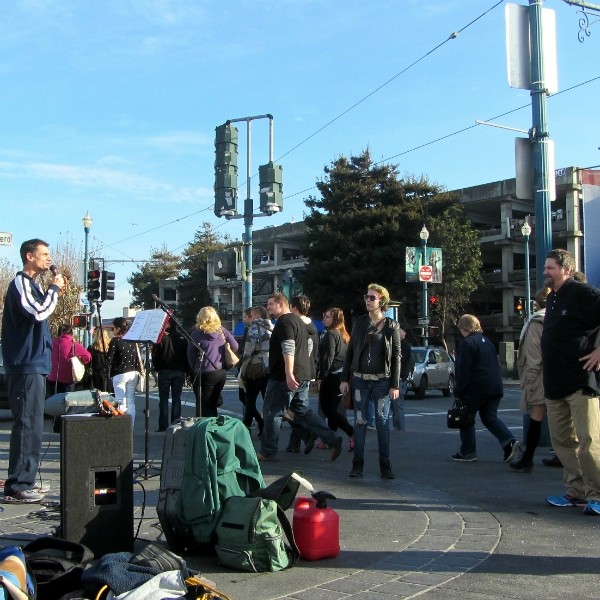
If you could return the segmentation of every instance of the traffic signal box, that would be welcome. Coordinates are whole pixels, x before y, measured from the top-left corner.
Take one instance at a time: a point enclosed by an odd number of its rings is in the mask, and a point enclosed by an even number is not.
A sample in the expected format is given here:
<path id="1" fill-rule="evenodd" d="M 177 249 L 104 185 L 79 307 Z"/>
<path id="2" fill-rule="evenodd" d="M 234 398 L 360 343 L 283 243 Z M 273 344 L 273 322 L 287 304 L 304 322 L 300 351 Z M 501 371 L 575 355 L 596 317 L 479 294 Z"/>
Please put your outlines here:
<path id="1" fill-rule="evenodd" d="M 73 317 L 73 326 L 75 327 L 84 329 L 88 327 L 89 319 L 89 315 L 84 314 L 82 315 L 77 315 Z"/>
<path id="2" fill-rule="evenodd" d="M 216 216 L 220 217 L 227 213 L 237 214 L 237 176 L 238 154 L 238 129 L 229 123 L 216 127 L 215 148 L 215 204 L 214 211 Z"/>
<path id="3" fill-rule="evenodd" d="M 102 271 L 101 278 L 101 301 L 110 300 L 114 300 L 115 296 L 114 294 L 115 284 L 114 282 L 115 278 L 115 273 L 106 271 Z"/>
<path id="4" fill-rule="evenodd" d="M 524 299 L 522 298 L 515 298 L 514 301 L 514 307 L 515 313 L 521 317 L 523 317 L 525 312 Z"/>
<path id="5" fill-rule="evenodd" d="M 260 211 L 266 213 L 281 212 L 283 208 L 282 177 L 282 166 L 269 162 L 268 164 L 259 166 L 259 182 L 260 204 Z"/>
<path id="6" fill-rule="evenodd" d="M 89 270 L 87 277 L 87 296 L 89 301 L 92 302 L 98 301 L 100 298 L 100 280 L 101 274 L 100 270 Z"/>

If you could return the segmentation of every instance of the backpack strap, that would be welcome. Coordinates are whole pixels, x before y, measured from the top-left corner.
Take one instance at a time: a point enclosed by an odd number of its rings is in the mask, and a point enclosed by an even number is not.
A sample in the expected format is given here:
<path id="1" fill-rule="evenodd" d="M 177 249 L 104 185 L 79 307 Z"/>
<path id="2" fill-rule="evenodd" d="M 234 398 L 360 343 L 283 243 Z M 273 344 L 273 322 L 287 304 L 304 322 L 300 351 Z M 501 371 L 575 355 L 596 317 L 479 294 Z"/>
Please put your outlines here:
<path id="1" fill-rule="evenodd" d="M 277 513 L 280 524 L 286 535 L 289 544 L 286 548 L 290 563 L 287 568 L 294 566 L 298 563 L 300 556 L 300 552 L 296 544 L 292 527 L 283 509 L 277 504 Z"/>

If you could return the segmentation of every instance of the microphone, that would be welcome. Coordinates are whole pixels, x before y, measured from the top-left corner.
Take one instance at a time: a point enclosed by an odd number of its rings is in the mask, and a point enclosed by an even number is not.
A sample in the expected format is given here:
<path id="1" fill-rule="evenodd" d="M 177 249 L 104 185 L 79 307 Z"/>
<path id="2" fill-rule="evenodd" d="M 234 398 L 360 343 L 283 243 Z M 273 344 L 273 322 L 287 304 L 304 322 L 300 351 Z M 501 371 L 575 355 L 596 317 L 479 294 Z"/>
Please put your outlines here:
<path id="1" fill-rule="evenodd" d="M 55 265 L 51 265 L 49 268 L 50 271 L 54 277 L 56 277 L 58 273 L 58 269 Z"/>

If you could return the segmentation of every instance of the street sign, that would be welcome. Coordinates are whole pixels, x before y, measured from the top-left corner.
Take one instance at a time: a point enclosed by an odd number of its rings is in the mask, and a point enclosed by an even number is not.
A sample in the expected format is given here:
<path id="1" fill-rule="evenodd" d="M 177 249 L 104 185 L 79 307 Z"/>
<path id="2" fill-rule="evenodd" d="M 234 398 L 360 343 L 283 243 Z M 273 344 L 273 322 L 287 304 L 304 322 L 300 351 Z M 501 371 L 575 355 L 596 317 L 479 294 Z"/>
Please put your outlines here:
<path id="1" fill-rule="evenodd" d="M 426 282 L 431 280 L 433 275 L 433 271 L 431 266 L 427 265 L 425 265 L 420 267 L 419 272 L 419 280 L 423 282 L 423 281 Z"/>
<path id="2" fill-rule="evenodd" d="M 12 246 L 12 233 L 4 232 L 0 232 L 0 245 L 5 246 Z"/>
<path id="3" fill-rule="evenodd" d="M 428 318 L 419 318 L 418 321 L 418 325 L 422 325 L 425 326 L 429 325 L 429 321 L 430 322 Z"/>

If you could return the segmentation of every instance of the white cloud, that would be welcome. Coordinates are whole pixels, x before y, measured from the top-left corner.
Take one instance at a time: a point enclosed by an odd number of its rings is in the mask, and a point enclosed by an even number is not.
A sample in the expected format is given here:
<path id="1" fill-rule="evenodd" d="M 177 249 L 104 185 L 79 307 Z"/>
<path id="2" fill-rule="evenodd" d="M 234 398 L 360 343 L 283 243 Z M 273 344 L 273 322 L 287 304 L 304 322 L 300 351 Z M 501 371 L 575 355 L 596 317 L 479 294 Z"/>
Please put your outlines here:
<path id="1" fill-rule="evenodd" d="M 147 200 L 168 200 L 174 202 L 194 201 L 212 197 L 213 191 L 209 188 L 179 187 L 142 176 L 115 169 L 87 166 L 54 164 L 41 162 L 22 164 L 0 160 L 0 175 L 10 177 L 17 177 L 56 180 L 74 186 L 93 187 L 125 191 Z"/>

